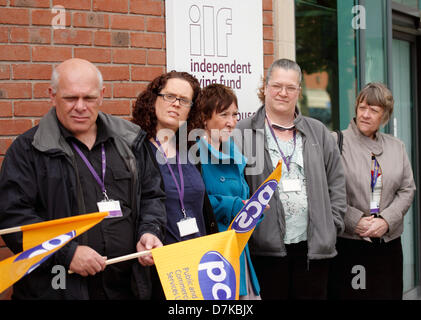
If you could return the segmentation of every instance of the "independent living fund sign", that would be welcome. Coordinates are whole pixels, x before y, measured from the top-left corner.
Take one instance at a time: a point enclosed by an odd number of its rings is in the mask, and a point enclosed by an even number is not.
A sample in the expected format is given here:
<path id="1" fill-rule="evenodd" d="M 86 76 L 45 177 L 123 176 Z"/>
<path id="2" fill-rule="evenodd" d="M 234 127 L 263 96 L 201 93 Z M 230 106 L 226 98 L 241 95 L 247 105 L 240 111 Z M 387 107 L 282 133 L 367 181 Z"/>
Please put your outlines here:
<path id="1" fill-rule="evenodd" d="M 251 116 L 261 104 L 257 96 L 258 88 L 260 87 L 263 74 L 263 47 L 262 14 L 262 0 L 166 0 L 166 34 L 167 56 L 167 70 L 186 71 L 196 76 L 203 88 L 212 83 L 219 83 L 232 87 L 237 94 L 240 114 L 239 119 Z"/>

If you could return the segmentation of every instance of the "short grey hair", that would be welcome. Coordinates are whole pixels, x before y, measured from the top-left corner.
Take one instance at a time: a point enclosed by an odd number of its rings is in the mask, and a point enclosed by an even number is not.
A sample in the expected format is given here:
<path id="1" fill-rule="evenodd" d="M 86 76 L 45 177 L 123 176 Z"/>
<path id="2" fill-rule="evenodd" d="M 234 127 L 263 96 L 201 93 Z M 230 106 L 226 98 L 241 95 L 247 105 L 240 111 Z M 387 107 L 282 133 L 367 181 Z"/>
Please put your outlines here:
<path id="1" fill-rule="evenodd" d="M 54 94 L 57 92 L 59 81 L 60 72 L 56 69 L 58 68 L 53 68 L 53 70 L 51 76 L 51 83 L 52 93 Z M 102 89 L 103 85 L 103 77 L 99 69 L 94 65 L 95 69 L 96 70 L 98 79 L 99 89 Z"/>
<path id="2" fill-rule="evenodd" d="M 266 75 L 265 84 L 267 85 L 272 74 L 273 70 L 278 68 L 286 70 L 292 70 L 296 71 L 299 77 L 299 84 L 301 84 L 302 78 L 302 72 L 300 66 L 294 61 L 287 59 L 282 58 L 284 59 L 279 59 L 274 61 L 269 68 Z"/>
<path id="3" fill-rule="evenodd" d="M 382 121 L 382 125 L 385 125 L 390 119 L 392 115 L 394 108 L 394 101 L 393 94 L 385 84 L 378 82 L 373 82 L 365 85 L 361 90 L 356 99 L 355 104 L 355 114 L 357 114 L 357 110 L 359 105 L 364 101 L 369 105 L 374 106 L 378 106 L 382 107 L 384 111 Z"/>

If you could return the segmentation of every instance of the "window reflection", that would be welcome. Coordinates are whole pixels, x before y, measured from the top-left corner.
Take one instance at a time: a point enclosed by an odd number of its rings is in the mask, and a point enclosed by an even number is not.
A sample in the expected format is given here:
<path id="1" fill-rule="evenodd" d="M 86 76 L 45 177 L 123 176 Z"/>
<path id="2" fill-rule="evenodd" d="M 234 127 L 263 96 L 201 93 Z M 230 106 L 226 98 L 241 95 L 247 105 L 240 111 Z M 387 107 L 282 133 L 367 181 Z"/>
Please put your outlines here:
<path id="1" fill-rule="evenodd" d="M 405 5 L 409 7 L 416 8 L 418 11 L 419 5 L 419 0 L 393 0 L 393 2 L 399 3 L 403 5 Z"/>
<path id="2" fill-rule="evenodd" d="M 296 58 L 297 62 L 301 67 L 303 72 L 302 95 L 299 102 L 300 109 L 303 114 L 318 119 L 331 129 L 335 127 L 339 127 L 339 100 L 338 77 L 338 60 L 337 17 L 337 13 L 336 0 L 328 0 L 308 1 L 296 0 Z"/>

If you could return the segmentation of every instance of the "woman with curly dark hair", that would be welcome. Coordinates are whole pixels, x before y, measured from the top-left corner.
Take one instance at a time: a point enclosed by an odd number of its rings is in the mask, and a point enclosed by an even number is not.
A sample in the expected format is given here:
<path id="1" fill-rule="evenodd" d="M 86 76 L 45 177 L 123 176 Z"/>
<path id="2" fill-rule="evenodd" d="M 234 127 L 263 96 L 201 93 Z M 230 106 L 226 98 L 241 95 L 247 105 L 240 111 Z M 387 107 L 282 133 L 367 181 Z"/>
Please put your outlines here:
<path id="1" fill-rule="evenodd" d="M 187 122 L 187 132 L 190 132 L 192 129 L 200 127 L 200 114 L 194 106 L 197 97 L 200 91 L 200 85 L 197 79 L 187 72 L 181 72 L 171 71 L 155 78 L 142 93 L 140 93 L 135 104 L 133 112 L 133 122 L 141 126 L 142 129 L 147 132 L 148 139 L 155 138 L 160 125 L 155 108 L 155 104 L 166 104 L 170 107 L 178 102 L 178 107 L 175 109 L 180 109 L 181 113 L 179 115 L 173 114 L 172 119 L 169 124 L 171 129 L 175 129 L 177 135 L 178 129 L 184 122 Z M 179 83 L 191 86 L 184 88 L 186 96 L 178 98 L 174 95 L 166 96 L 161 93 L 168 83 Z M 177 124 L 180 120 L 182 122 Z"/>
<path id="2" fill-rule="evenodd" d="M 163 244 L 165 245 L 206 235 L 218 231 L 213 213 L 199 169 L 188 159 L 187 149 L 180 146 L 187 146 L 187 136 L 190 131 L 199 126 L 200 117 L 195 106 L 196 99 L 200 91 L 200 85 L 197 79 L 188 73 L 172 71 L 156 77 L 138 97 L 134 107 L 132 121 L 137 124 L 146 132 L 152 149 L 156 155 L 157 164 L 163 179 L 166 195 L 167 224 Z M 163 293 L 155 271 L 153 298 L 163 298 Z"/>

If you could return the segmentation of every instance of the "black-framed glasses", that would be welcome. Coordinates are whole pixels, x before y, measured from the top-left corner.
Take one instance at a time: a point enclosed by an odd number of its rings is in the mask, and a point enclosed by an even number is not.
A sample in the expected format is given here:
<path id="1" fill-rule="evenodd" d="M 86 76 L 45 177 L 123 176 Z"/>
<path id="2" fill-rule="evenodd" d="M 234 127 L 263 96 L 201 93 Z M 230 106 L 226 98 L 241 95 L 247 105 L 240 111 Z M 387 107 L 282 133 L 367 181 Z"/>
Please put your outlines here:
<path id="1" fill-rule="evenodd" d="M 191 107 L 193 103 L 192 101 L 184 98 L 177 98 L 175 95 L 171 94 L 166 94 L 158 93 L 157 95 L 161 97 L 166 101 L 172 103 L 176 102 L 178 100 L 180 105 L 186 107 Z"/>

